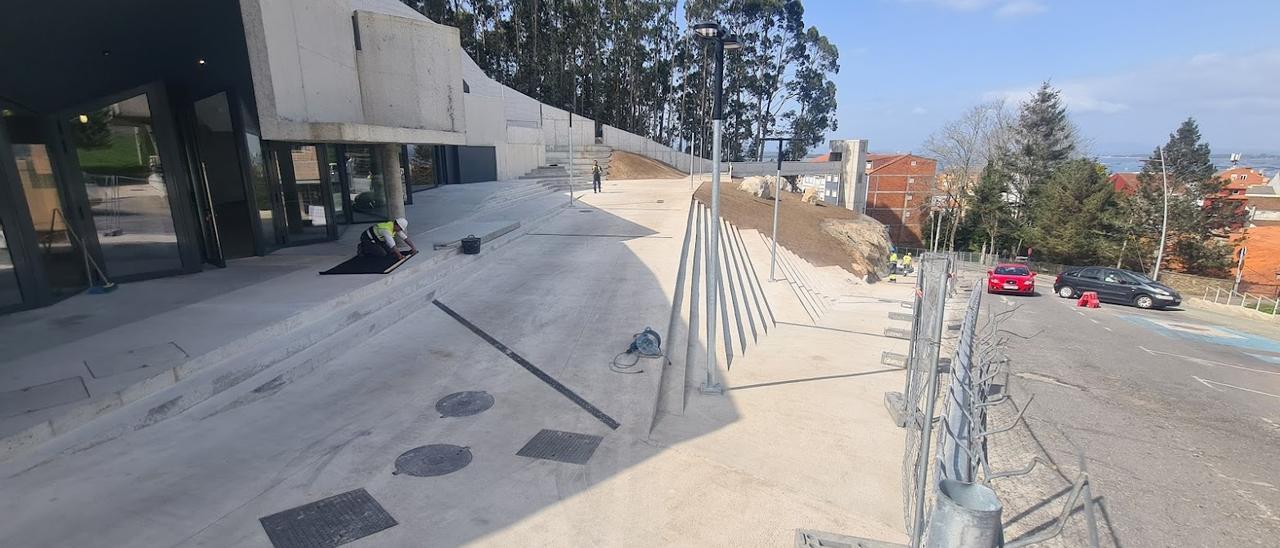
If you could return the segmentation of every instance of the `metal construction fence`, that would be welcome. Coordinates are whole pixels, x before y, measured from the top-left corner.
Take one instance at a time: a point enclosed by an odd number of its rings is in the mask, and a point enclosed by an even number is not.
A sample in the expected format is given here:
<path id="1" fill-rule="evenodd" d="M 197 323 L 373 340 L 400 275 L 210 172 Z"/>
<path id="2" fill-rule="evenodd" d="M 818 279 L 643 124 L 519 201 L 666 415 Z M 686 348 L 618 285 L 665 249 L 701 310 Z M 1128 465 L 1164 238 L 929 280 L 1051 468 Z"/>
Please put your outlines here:
<path id="1" fill-rule="evenodd" d="M 987 454 L 989 437 L 1012 430 L 1022 423 L 1030 398 L 1019 410 L 1008 390 L 1008 360 L 1000 323 L 1017 308 L 982 317 L 983 280 L 977 280 L 957 290 L 956 260 L 952 255 L 927 253 L 921 258 L 913 304 L 913 325 L 906 364 L 906 385 L 903 392 L 886 394 L 886 404 L 896 423 L 906 430 L 902 480 L 905 523 L 912 547 L 969 547 L 1024 546 L 1043 542 L 1060 535 L 1069 517 L 1082 500 L 1091 546 L 1099 546 L 1088 475 L 1082 458 L 1065 506 L 1053 526 L 1013 542 L 1004 543 L 1000 499 L 990 484 L 992 480 L 1026 475 L 1045 460 L 1034 458 L 1021 470 L 993 471 Z M 947 298 L 968 291 L 953 355 L 949 363 L 941 359 Z M 1012 405 L 1015 415 L 1008 425 L 988 425 L 987 410 L 998 405 Z"/>
<path id="2" fill-rule="evenodd" d="M 1237 306 L 1256 311 L 1263 314 L 1267 314 L 1274 318 L 1280 305 L 1280 300 L 1263 296 L 1251 294 L 1247 292 L 1240 293 L 1230 289 L 1224 292 L 1221 287 L 1206 287 L 1202 297 L 1205 301 L 1232 306 Z"/>
<path id="3" fill-rule="evenodd" d="M 914 294 L 912 326 L 906 362 L 906 378 L 903 392 L 886 394 L 886 404 L 898 425 L 906 429 L 906 446 L 903 457 L 902 483 L 905 525 L 915 540 L 924 523 L 930 490 L 926 489 L 928 475 L 932 421 L 938 390 L 937 366 L 940 351 L 946 300 L 948 296 L 952 262 L 948 257 L 937 255 L 925 255 L 920 261 Z"/>

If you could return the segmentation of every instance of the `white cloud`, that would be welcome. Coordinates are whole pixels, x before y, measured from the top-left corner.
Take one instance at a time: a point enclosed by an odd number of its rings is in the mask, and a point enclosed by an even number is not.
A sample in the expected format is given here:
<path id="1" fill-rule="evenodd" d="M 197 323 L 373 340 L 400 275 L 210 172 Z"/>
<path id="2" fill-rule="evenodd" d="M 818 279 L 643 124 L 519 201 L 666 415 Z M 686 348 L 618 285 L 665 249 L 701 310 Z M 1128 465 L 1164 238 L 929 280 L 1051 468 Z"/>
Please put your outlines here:
<path id="1" fill-rule="evenodd" d="M 1039 0 L 899 0 L 908 3 L 917 3 L 926 2 L 949 10 L 970 12 L 989 11 L 1002 18 L 1013 18 L 1038 14 L 1047 11 L 1048 7 Z"/>
<path id="2" fill-rule="evenodd" d="M 1004 4 L 995 10 L 996 15 L 1007 18 L 1013 18 L 1037 14 L 1046 11 L 1048 7 L 1033 0 L 1016 0 Z"/>
<path id="3" fill-rule="evenodd" d="M 1051 84 L 1060 89 L 1069 110 L 1078 116 L 1087 131 L 1092 124 L 1100 131 L 1113 133 L 1141 131 L 1158 137 L 1168 133 L 1185 117 L 1192 116 L 1201 122 L 1202 129 L 1216 128 L 1227 141 L 1265 139 L 1253 134 L 1261 128 L 1273 127 L 1280 118 L 1280 48 L 1235 54 L 1204 53 L 1181 59 L 1153 63 L 1129 70 L 1083 77 L 1051 80 Z M 1015 105 L 1026 100 L 1038 86 L 1039 82 L 1029 82 L 1022 86 L 986 93 L 986 99 L 1003 98 Z M 1274 137 L 1257 144 L 1275 146 Z"/>
<path id="4" fill-rule="evenodd" d="M 925 115 L 928 111 L 927 109 L 921 106 L 916 106 L 910 111 L 914 115 Z"/>

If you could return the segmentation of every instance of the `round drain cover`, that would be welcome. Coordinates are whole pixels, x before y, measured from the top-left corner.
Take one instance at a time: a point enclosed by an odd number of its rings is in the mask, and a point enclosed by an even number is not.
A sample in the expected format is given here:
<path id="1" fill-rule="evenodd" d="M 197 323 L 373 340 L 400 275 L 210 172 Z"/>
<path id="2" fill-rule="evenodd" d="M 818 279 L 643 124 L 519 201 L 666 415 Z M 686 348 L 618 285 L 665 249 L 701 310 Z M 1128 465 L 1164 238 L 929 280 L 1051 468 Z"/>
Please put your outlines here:
<path id="1" fill-rule="evenodd" d="M 493 396 L 483 391 L 465 391 L 448 395 L 437 402 L 434 408 L 444 417 L 458 417 L 474 415 L 482 412 L 492 407 L 495 401 Z"/>
<path id="2" fill-rule="evenodd" d="M 472 461 L 472 455 L 469 448 L 454 445 L 442 444 L 434 444 L 419 447 L 409 450 L 398 457 L 395 462 L 395 473 L 421 477 L 439 476 L 451 473 L 466 467 Z"/>

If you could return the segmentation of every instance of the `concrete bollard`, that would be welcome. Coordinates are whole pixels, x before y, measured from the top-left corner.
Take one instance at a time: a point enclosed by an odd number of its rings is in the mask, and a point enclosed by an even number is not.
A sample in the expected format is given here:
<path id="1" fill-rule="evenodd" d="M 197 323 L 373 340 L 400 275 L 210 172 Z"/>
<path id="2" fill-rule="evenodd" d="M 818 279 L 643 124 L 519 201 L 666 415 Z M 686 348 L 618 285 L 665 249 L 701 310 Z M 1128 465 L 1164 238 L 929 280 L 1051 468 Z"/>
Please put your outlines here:
<path id="1" fill-rule="evenodd" d="M 929 518 L 924 546 L 931 548 L 995 548 L 1003 545 L 1001 513 L 1002 505 L 993 490 L 986 486 L 947 479 L 939 482 L 934 508 Z"/>

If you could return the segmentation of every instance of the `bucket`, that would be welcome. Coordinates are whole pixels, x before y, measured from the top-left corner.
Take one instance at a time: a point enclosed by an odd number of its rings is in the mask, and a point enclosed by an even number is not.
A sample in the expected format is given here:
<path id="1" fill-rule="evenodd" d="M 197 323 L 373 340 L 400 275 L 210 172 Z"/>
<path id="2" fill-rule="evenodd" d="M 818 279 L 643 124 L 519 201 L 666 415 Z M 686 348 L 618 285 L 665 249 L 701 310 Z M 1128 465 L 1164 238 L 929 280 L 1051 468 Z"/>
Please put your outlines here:
<path id="1" fill-rule="evenodd" d="M 469 235 L 469 236 L 461 239 L 461 249 L 463 254 L 474 255 L 479 254 L 481 245 L 481 238 L 477 237 L 474 235 Z"/>

